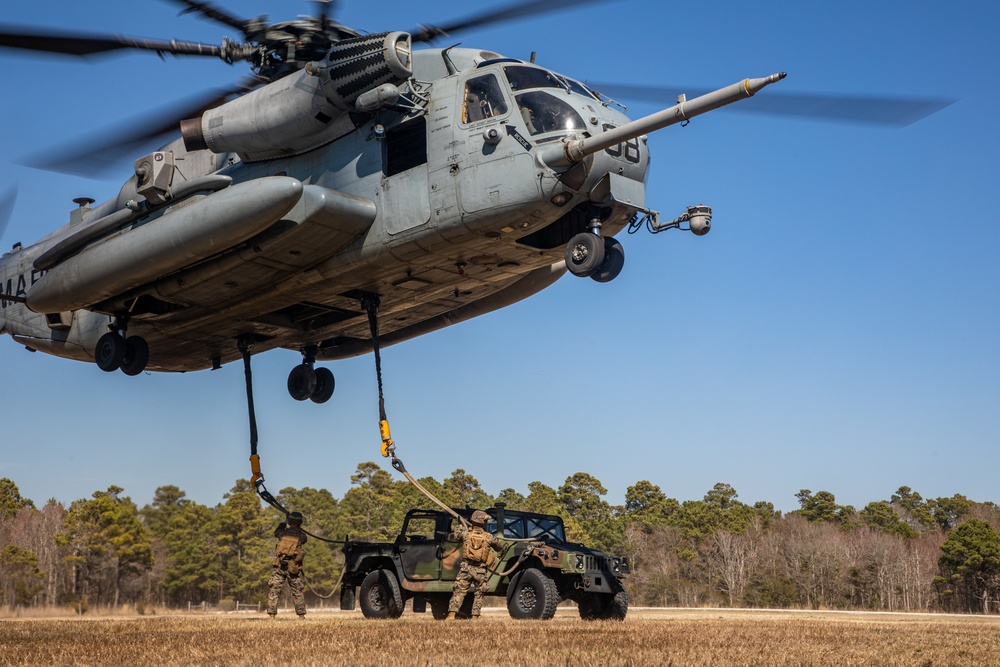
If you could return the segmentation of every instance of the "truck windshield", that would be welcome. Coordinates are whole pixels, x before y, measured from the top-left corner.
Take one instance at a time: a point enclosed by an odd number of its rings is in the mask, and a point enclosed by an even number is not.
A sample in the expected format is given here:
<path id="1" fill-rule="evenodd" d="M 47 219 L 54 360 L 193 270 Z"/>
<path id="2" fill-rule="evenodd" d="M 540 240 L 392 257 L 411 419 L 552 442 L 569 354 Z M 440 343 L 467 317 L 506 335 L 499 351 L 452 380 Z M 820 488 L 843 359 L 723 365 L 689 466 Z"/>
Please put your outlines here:
<path id="1" fill-rule="evenodd" d="M 565 542 L 565 536 L 563 526 L 561 521 L 537 517 L 527 517 L 527 537 L 538 538 L 547 538 L 552 541 Z"/>
<path id="2" fill-rule="evenodd" d="M 538 539 L 544 539 L 551 542 L 565 542 L 565 534 L 562 522 L 558 519 L 535 516 L 525 516 L 517 514 L 507 514 L 504 518 L 504 524 L 503 537 L 515 539 L 533 538 Z M 492 517 L 486 526 L 487 531 L 496 534 L 496 521 Z"/>

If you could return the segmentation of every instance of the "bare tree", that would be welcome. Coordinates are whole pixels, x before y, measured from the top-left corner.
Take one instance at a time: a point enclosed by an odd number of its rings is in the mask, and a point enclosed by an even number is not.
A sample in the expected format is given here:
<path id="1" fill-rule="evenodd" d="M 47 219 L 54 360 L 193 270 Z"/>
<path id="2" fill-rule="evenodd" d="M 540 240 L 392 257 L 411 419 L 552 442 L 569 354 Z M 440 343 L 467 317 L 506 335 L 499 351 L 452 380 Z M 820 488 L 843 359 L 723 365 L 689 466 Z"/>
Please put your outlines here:
<path id="1" fill-rule="evenodd" d="M 713 534 L 714 551 L 712 561 L 712 566 L 720 582 L 719 587 L 721 592 L 728 596 L 728 602 L 731 607 L 741 603 L 751 574 L 755 566 L 763 532 L 763 519 L 759 516 L 754 516 L 745 530 L 738 535 L 725 530 L 718 530 Z"/>

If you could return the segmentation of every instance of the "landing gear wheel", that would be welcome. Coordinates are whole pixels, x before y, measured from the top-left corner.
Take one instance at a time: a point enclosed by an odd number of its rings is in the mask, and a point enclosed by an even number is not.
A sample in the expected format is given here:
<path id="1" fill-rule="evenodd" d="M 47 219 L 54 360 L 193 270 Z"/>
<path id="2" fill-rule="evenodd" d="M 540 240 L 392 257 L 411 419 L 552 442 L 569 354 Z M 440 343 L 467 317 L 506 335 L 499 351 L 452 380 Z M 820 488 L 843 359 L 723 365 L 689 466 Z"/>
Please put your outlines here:
<path id="1" fill-rule="evenodd" d="M 508 610 L 511 617 L 515 619 L 533 619 L 548 620 L 554 616 L 559 597 L 555 583 L 552 579 L 536 568 L 527 568 L 517 579 L 512 590 L 508 595 Z"/>
<path id="2" fill-rule="evenodd" d="M 293 368 L 288 377 L 287 384 L 287 388 L 289 393 L 292 398 L 299 401 L 303 401 L 311 397 L 316 387 L 317 380 L 315 371 L 307 364 L 303 363 Z"/>
<path id="3" fill-rule="evenodd" d="M 125 375 L 132 376 L 136 376 L 144 371 L 148 363 L 149 357 L 149 348 L 147 343 L 141 336 L 131 336 L 125 340 L 125 353 L 120 368 Z"/>
<path id="4" fill-rule="evenodd" d="M 603 238 L 591 232 L 583 232 L 573 237 L 568 244 L 565 253 L 565 259 L 568 270 L 574 275 L 581 277 L 591 276 L 601 265 L 604 259 L 605 244 Z"/>
<path id="5" fill-rule="evenodd" d="M 590 276 L 593 280 L 602 283 L 610 282 L 619 275 L 625 263 L 625 256 L 623 247 L 621 243 L 612 237 L 606 237 L 604 240 L 604 259 L 602 263 Z"/>
<path id="6" fill-rule="evenodd" d="M 98 342 L 95 351 L 95 360 L 99 368 L 106 372 L 112 372 L 119 369 L 121 366 L 126 354 L 126 341 L 122 336 L 114 332 L 110 332 L 103 335 Z"/>
<path id="7" fill-rule="evenodd" d="M 314 369 L 315 383 L 314 389 L 310 397 L 313 402 L 319 404 L 327 402 L 333 395 L 335 388 L 335 379 L 333 373 L 327 368 L 322 367 Z"/>
<path id="8" fill-rule="evenodd" d="M 397 618 L 402 614 L 403 604 L 400 590 L 395 575 L 385 570 L 379 569 L 369 573 L 362 582 L 359 592 L 361 610 L 365 617 L 377 619 Z"/>

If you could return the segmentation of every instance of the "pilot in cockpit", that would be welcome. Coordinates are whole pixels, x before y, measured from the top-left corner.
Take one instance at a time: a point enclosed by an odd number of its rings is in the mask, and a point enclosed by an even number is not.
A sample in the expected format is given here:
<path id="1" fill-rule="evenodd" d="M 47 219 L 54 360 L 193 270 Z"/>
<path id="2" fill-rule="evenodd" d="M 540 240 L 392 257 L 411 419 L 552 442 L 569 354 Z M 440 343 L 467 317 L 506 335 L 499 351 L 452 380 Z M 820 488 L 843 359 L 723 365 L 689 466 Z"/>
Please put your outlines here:
<path id="1" fill-rule="evenodd" d="M 495 77 L 491 74 L 471 79 L 466 83 L 463 116 L 463 122 L 472 123 L 506 113 L 507 108 Z"/>

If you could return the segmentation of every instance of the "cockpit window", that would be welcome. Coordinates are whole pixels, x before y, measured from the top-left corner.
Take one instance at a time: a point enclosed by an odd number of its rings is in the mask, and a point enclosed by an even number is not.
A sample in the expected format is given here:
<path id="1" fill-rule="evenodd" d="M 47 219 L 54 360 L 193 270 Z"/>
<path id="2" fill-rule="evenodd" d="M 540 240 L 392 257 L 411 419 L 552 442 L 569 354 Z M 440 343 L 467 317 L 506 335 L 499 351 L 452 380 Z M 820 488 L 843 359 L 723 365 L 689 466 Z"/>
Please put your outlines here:
<path id="1" fill-rule="evenodd" d="M 496 76 L 492 74 L 488 74 L 472 78 L 466 82 L 462 117 L 464 123 L 471 123 L 506 114 L 508 110 Z"/>
<path id="2" fill-rule="evenodd" d="M 546 92 L 536 91 L 519 94 L 515 97 L 523 120 L 530 134 L 534 135 L 557 131 L 577 130 L 585 128 L 583 119 L 568 103 Z"/>
<path id="3" fill-rule="evenodd" d="M 522 66 L 505 66 L 504 71 L 513 91 L 517 92 L 530 89 L 541 88 L 559 88 L 565 90 L 567 86 L 562 80 L 553 73 L 539 68 Z"/>
<path id="4" fill-rule="evenodd" d="M 600 100 L 598 96 L 580 83 L 574 80 L 566 78 L 565 80 L 573 92 L 595 99 Z"/>
<path id="5" fill-rule="evenodd" d="M 578 82 L 549 71 L 534 67 L 511 65 L 503 68 L 512 89 L 516 92 L 532 89 L 543 88 L 560 88 L 564 90 L 568 90 L 593 99 L 599 99 L 594 93 Z"/>

